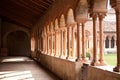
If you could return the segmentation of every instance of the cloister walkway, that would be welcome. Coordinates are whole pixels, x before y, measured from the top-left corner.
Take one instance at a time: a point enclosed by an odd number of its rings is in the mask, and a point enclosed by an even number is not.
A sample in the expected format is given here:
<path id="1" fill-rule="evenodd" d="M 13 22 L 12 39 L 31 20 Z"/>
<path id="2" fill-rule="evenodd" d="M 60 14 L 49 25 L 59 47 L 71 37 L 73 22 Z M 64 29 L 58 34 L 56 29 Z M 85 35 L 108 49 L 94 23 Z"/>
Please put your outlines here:
<path id="1" fill-rule="evenodd" d="M 0 80 L 60 80 L 60 79 L 50 72 L 44 68 L 39 64 L 37 63 L 33 60 L 27 57 L 0 57 Z"/>

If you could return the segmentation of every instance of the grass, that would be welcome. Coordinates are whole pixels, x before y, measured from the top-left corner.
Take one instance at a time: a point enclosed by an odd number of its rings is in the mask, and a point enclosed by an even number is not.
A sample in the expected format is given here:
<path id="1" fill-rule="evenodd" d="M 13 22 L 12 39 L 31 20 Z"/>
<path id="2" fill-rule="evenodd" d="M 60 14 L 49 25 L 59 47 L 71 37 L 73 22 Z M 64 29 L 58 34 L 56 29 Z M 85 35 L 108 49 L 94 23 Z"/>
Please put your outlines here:
<path id="1" fill-rule="evenodd" d="M 115 54 L 105 54 L 105 60 L 107 63 L 107 64 L 112 66 L 116 66 L 117 60 L 117 54 L 113 53 Z"/>

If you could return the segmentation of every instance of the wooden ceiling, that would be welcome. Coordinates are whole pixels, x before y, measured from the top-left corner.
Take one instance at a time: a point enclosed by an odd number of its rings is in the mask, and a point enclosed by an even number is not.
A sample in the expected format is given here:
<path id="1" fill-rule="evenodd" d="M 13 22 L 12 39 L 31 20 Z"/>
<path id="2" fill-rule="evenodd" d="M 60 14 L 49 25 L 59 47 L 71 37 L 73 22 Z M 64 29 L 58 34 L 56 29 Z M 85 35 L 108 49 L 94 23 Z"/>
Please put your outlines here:
<path id="1" fill-rule="evenodd" d="M 32 27 L 37 21 L 41 16 L 43 16 L 48 9 L 53 3 L 55 0 L 0 0 L 0 17 L 1 17 L 6 20 L 8 20 L 16 24 L 24 26 L 31 29 Z"/>

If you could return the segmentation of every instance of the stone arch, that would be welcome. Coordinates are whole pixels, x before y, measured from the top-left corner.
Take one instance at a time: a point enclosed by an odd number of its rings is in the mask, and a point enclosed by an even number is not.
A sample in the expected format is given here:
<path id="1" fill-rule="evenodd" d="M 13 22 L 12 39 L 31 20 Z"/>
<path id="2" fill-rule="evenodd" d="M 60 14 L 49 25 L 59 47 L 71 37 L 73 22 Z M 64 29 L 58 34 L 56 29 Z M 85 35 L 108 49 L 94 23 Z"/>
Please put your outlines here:
<path id="1" fill-rule="evenodd" d="M 54 27 L 56 31 L 59 27 L 58 24 L 58 19 L 56 17 L 55 22 L 55 27 Z"/>
<path id="2" fill-rule="evenodd" d="M 34 52 L 35 50 L 35 38 L 33 36 L 31 39 L 31 51 Z"/>
<path id="3" fill-rule="evenodd" d="M 14 31 L 10 33 L 6 36 L 6 46 L 8 50 L 8 55 L 11 56 L 30 56 L 30 38 L 24 31 L 16 30 L 18 31 Z"/>
<path id="4" fill-rule="evenodd" d="M 114 34 L 111 38 L 111 48 L 114 48 L 115 46 L 115 38 Z"/>
<path id="5" fill-rule="evenodd" d="M 71 7 L 68 11 L 67 18 L 67 25 L 72 24 L 75 22 L 74 17 L 73 9 Z"/>
<path id="6" fill-rule="evenodd" d="M 52 28 L 54 28 L 53 23 L 52 21 L 50 24 L 50 31 L 51 33 L 54 29 Z"/>
<path id="7" fill-rule="evenodd" d="M 7 42 L 7 36 L 11 33 L 17 31 L 23 31 L 30 39 L 30 34 L 27 30 L 20 28 L 16 29 L 15 29 L 7 32 L 3 37 L 3 47 L 7 47 L 6 40 Z"/>
<path id="8" fill-rule="evenodd" d="M 63 13 L 60 18 L 60 27 L 64 27 L 65 25 L 65 18 Z"/>
<path id="9" fill-rule="evenodd" d="M 105 43 L 105 48 L 109 48 L 109 40 L 110 36 L 106 36 Z"/>

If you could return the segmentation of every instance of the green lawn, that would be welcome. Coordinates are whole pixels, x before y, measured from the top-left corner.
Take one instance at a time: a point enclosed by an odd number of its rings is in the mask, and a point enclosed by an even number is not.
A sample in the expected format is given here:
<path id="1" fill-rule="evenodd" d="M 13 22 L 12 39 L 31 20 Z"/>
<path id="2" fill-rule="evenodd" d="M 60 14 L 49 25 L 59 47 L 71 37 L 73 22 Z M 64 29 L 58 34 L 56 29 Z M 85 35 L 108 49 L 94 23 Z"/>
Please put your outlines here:
<path id="1" fill-rule="evenodd" d="M 105 59 L 108 65 L 116 66 L 117 59 L 117 55 L 115 54 L 105 54 Z"/>

